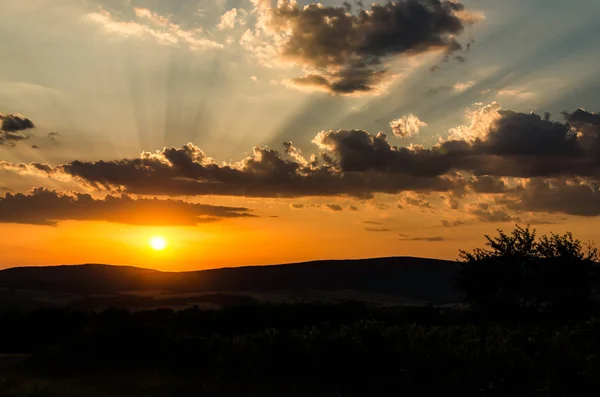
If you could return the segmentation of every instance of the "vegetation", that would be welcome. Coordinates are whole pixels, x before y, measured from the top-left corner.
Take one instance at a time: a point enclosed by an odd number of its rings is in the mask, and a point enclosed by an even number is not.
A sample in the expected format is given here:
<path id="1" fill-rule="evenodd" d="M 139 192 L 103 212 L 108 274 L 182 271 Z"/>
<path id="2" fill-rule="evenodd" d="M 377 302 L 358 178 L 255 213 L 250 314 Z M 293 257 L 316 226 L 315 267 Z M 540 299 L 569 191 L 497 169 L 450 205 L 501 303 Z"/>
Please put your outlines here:
<path id="1" fill-rule="evenodd" d="M 593 265 L 599 260 L 598 251 L 592 243 L 585 245 L 568 233 L 563 235 L 553 234 L 536 239 L 536 231 L 517 226 L 509 235 L 499 229 L 499 236 L 493 238 L 486 235 L 488 248 L 476 249 L 472 252 L 460 251 L 463 267 L 458 276 L 457 285 L 464 295 L 464 300 L 472 310 L 491 319 L 502 320 L 513 318 L 519 320 L 526 316 L 541 315 L 560 317 L 585 314 L 590 303 L 590 293 L 594 282 Z"/>
<path id="2" fill-rule="evenodd" d="M 312 303 L 259 305 L 204 311 L 194 307 L 182 311 L 162 310 L 132 312 L 118 308 L 97 312 L 86 312 L 66 309 L 0 312 L 0 353 L 31 353 L 30 357 L 3 369 L 0 361 L 0 396 L 166 396 L 366 396 L 556 396 L 567 397 L 600 395 L 600 309 L 590 299 L 590 278 L 597 253 L 568 234 L 544 236 L 538 239 L 530 228 L 517 228 L 510 234 L 488 239 L 488 248 L 462 253 L 463 267 L 456 284 L 464 291 L 469 310 L 428 307 L 414 308 L 380 308 L 354 302 L 339 305 Z"/>

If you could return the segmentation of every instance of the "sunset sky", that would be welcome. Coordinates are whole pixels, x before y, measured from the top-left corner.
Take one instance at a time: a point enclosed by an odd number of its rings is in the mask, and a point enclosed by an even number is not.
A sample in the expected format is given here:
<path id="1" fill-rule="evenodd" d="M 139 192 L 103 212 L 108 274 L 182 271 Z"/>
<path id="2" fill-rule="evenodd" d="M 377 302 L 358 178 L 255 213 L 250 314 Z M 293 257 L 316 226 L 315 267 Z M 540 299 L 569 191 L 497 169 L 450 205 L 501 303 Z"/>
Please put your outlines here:
<path id="1" fill-rule="evenodd" d="M 600 241 L 600 77 L 598 57 L 600 1 L 594 0 L 399 0 L 392 3 L 239 0 L 0 0 L 0 235 L 0 267 L 86 263 L 128 264 L 171 271 L 334 258 L 356 258 L 401 255 L 456 259 L 459 250 L 483 245 L 485 234 L 530 223 L 539 233 L 571 231 L 579 239 Z M 152 249 L 151 238 L 163 237 L 166 249 Z"/>

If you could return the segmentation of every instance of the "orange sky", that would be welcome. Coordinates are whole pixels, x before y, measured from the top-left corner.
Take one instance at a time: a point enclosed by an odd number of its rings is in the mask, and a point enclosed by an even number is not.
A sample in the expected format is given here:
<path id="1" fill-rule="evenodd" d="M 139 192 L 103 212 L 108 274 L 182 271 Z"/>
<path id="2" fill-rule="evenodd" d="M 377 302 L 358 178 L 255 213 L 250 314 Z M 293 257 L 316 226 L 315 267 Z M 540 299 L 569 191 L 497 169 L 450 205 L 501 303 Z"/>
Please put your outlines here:
<path id="1" fill-rule="evenodd" d="M 319 209 L 297 210 L 283 207 L 270 212 L 281 217 L 275 218 L 234 219 L 191 227 L 166 227 L 134 226 L 103 222 L 87 222 L 71 221 L 61 222 L 58 227 L 8 224 L 0 225 L 0 234 L 11 237 L 0 242 L 0 248 L 3 252 L 0 267 L 93 263 L 102 263 L 138 266 L 170 271 L 178 271 L 257 264 L 270 264 L 322 259 L 362 258 L 398 255 L 456 259 L 460 248 L 469 249 L 483 244 L 485 233 L 494 233 L 495 226 L 511 230 L 511 223 L 474 225 L 460 228 L 439 228 L 435 214 L 409 213 L 398 211 L 400 216 L 394 219 L 381 218 L 380 210 L 368 207 L 358 212 L 336 212 Z M 539 233 L 572 231 L 577 238 L 600 240 L 600 234 L 597 229 L 591 231 L 586 221 L 574 218 L 567 226 L 541 225 L 536 227 Z M 404 230 L 419 230 L 418 235 L 443 237 L 444 241 L 402 241 L 396 236 Z M 163 236 L 169 244 L 164 252 L 150 249 L 149 240 L 152 236 Z M 387 232 L 369 232 L 365 221 L 378 220 L 394 230 Z"/>

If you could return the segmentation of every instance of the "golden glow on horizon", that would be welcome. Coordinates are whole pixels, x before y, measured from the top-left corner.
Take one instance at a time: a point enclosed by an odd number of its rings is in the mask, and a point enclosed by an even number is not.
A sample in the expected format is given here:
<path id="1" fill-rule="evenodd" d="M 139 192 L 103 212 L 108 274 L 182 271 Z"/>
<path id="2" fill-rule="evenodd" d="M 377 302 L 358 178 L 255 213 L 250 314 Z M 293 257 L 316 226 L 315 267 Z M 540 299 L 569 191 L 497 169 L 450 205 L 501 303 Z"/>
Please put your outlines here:
<path id="1" fill-rule="evenodd" d="M 164 237 L 160 236 L 154 236 L 149 239 L 149 243 L 151 248 L 157 251 L 161 251 L 167 248 L 167 241 Z"/>

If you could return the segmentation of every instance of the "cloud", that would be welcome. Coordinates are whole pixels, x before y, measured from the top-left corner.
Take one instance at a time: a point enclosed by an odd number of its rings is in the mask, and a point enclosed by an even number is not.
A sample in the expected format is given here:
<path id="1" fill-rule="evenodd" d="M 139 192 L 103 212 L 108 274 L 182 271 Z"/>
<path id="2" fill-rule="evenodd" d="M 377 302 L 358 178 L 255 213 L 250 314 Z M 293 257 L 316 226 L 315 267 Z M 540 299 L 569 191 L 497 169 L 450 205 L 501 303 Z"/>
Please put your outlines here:
<path id="1" fill-rule="evenodd" d="M 0 119 L 2 122 L 0 125 L 0 129 L 6 132 L 14 132 L 21 131 L 34 128 L 35 126 L 32 121 L 18 114 L 5 114 L 0 113 Z"/>
<path id="2" fill-rule="evenodd" d="M 256 147 L 251 156 L 232 164 L 218 164 L 192 143 L 180 148 L 168 148 L 152 153 L 145 152 L 137 159 L 89 162 L 75 161 L 54 167 L 40 163 L 18 164 L 0 162 L 0 169 L 32 175 L 72 178 L 86 186 L 100 190 L 111 190 L 139 194 L 164 195 L 218 195 L 264 197 L 330 196 L 345 195 L 359 197 L 369 197 L 375 192 L 395 193 L 406 190 L 423 189 L 445 190 L 453 188 L 459 182 L 443 177 L 421 177 L 400 174 L 386 175 L 375 172 L 351 172 L 339 168 L 341 164 L 346 167 L 346 160 L 333 159 L 329 153 L 322 153 L 320 157 L 311 156 L 310 160 L 287 158 L 276 150 Z"/>
<path id="3" fill-rule="evenodd" d="M 434 95 L 440 93 L 446 92 L 450 92 L 461 93 L 466 91 L 475 85 L 476 81 L 468 81 L 464 82 L 458 82 L 453 85 L 441 85 L 434 87 L 428 87 L 426 91 L 427 95 Z"/>
<path id="4" fill-rule="evenodd" d="M 229 10 L 223 14 L 220 18 L 219 24 L 216 27 L 220 30 L 233 29 L 237 23 L 240 27 L 245 25 L 245 21 L 242 17 L 245 12 L 240 9 L 234 8 Z"/>
<path id="5" fill-rule="evenodd" d="M 432 51 L 443 51 L 449 54 L 463 47 L 456 39 L 466 27 L 480 19 L 456 1 L 436 0 L 402 0 L 373 5 L 367 10 L 362 9 L 354 15 L 347 6 L 339 7 L 325 6 L 319 3 L 309 4 L 301 8 L 292 0 L 280 0 L 274 7 L 269 0 L 253 0 L 255 7 L 253 12 L 257 19 L 254 31 L 248 30 L 241 41 L 248 49 L 255 50 L 259 47 L 266 51 L 258 53 L 263 56 L 276 55 L 282 60 L 299 65 L 306 71 L 306 75 L 290 80 L 291 85 L 315 88 L 338 94 L 349 94 L 377 92 L 383 82 L 391 78 L 390 63 L 394 58 L 411 56 Z"/>
<path id="6" fill-rule="evenodd" d="M 498 95 L 502 97 L 506 97 L 513 98 L 521 100 L 531 99 L 535 97 L 535 94 L 531 92 L 524 91 L 516 89 L 504 89 L 498 91 Z"/>
<path id="7" fill-rule="evenodd" d="M 469 124 L 456 127 L 449 130 L 449 140 L 459 140 L 474 141 L 477 139 L 485 138 L 494 122 L 496 122 L 501 117 L 499 110 L 501 109 L 500 104 L 496 102 L 492 102 L 491 104 L 472 109 L 467 110 L 466 116 L 469 121 Z"/>
<path id="8" fill-rule="evenodd" d="M 449 195 L 441 195 L 440 197 L 444 202 L 447 208 L 449 208 L 453 210 L 455 210 L 459 209 L 460 203 L 460 202 L 456 197 Z"/>
<path id="9" fill-rule="evenodd" d="M 427 127 L 427 123 L 422 121 L 416 116 L 412 114 L 390 121 L 390 126 L 394 135 L 401 138 L 405 138 L 412 137 L 418 135 L 422 127 Z"/>
<path id="10" fill-rule="evenodd" d="M 317 208 L 325 209 L 337 212 L 341 212 L 345 209 L 341 206 L 337 204 L 307 204 L 293 203 L 292 205 L 291 203 L 291 208 L 296 209 Z M 355 207 L 353 207 L 357 209 L 348 208 L 354 211 L 358 209 Z M 349 206 L 352 207 L 354 206 Z"/>
<path id="11" fill-rule="evenodd" d="M 85 15 L 85 21 L 98 25 L 107 33 L 126 38 L 150 39 L 161 45 L 183 45 L 193 50 L 201 50 L 211 48 L 223 48 L 223 45 L 205 37 L 204 31 L 201 27 L 186 29 L 176 23 L 172 22 L 170 18 L 157 13 L 147 8 L 137 7 L 132 7 L 133 14 L 131 18 L 119 19 L 119 14 L 110 12 L 105 9 L 96 12 L 92 12 Z"/>
<path id="12" fill-rule="evenodd" d="M 443 220 L 439 221 L 441 222 L 443 227 L 453 227 L 467 225 L 469 224 L 469 222 L 462 220 L 459 219 L 455 220 Z"/>
<path id="13" fill-rule="evenodd" d="M 520 222 L 520 218 L 512 216 L 501 206 L 497 206 L 491 205 L 488 203 L 480 202 L 478 203 L 471 203 L 468 207 L 468 212 L 472 215 L 478 220 L 482 222 L 491 222 L 495 223 L 508 222 Z"/>
<path id="14" fill-rule="evenodd" d="M 365 231 L 372 232 L 388 232 L 392 230 L 388 228 L 381 228 L 367 227 L 366 226 Z"/>
<path id="15" fill-rule="evenodd" d="M 326 208 L 327 208 L 333 211 L 343 211 L 343 209 L 340 205 L 334 204 L 326 204 Z"/>
<path id="16" fill-rule="evenodd" d="M 484 221 L 498 221 L 516 219 L 509 211 L 553 211 L 591 216 L 597 213 L 597 186 L 600 179 L 600 122 L 597 114 L 581 110 L 564 114 L 565 121 L 554 121 L 548 116 L 504 110 L 496 103 L 473 110 L 469 115 L 471 119 L 458 132 L 451 130 L 448 137 L 429 148 L 415 145 L 402 147 L 392 146 L 384 133 L 372 134 L 363 130 L 332 130 L 319 132 L 312 141 L 318 150 L 306 155 L 290 142 L 284 142 L 283 152 L 267 148 L 255 147 L 251 155 L 233 163 L 218 163 L 193 144 L 143 153 L 137 158 L 90 162 L 74 161 L 55 166 L 39 163 L 17 164 L 0 161 L 0 169 L 17 173 L 72 180 L 88 188 L 130 194 L 175 196 L 194 195 L 212 195 L 258 197 L 308 197 L 347 196 L 366 199 L 377 193 L 405 194 L 401 204 L 432 208 L 426 194 L 433 192 L 444 193 L 444 199 L 451 208 L 458 209 L 458 200 L 471 194 L 493 195 L 508 202 L 503 205 L 477 205 L 466 208 L 471 217 Z M 581 207 L 567 202 L 570 193 L 587 203 Z"/>
<path id="17" fill-rule="evenodd" d="M 7 193 L 4 197 L 0 197 L 0 223 L 17 223 L 56 226 L 59 221 L 73 220 L 82 221 L 101 221 L 137 225 L 187 225 L 191 226 L 201 223 L 210 222 L 226 218 L 252 217 L 249 208 L 216 206 L 192 203 L 170 199 L 166 200 L 139 198 L 135 198 L 125 195 L 113 196 L 109 195 L 102 199 L 94 199 L 90 195 L 77 193 L 68 194 L 42 188 L 37 188 L 27 194 L 15 194 Z"/>
<path id="18" fill-rule="evenodd" d="M 460 93 L 465 91 L 472 87 L 475 83 L 475 81 L 468 81 L 466 82 L 458 82 L 452 86 L 452 88 L 455 92 L 459 92 Z"/>
<path id="19" fill-rule="evenodd" d="M 581 216 L 596 216 L 600 215 L 600 181 L 581 178 L 555 179 L 533 179 L 526 182 L 523 189 L 513 194 L 506 197 L 504 202 L 509 209 L 520 211 L 558 213 Z"/>
<path id="20" fill-rule="evenodd" d="M 429 201 L 419 197 L 407 196 L 406 196 L 402 198 L 402 202 L 409 205 L 423 208 L 432 209 L 433 209 L 433 207 Z"/>
<path id="21" fill-rule="evenodd" d="M 19 114 L 4 114 L 0 113 L 0 146 L 5 144 L 12 145 L 18 141 L 29 139 L 32 136 L 24 131 L 28 130 L 36 127 L 32 121 Z"/>
<path id="22" fill-rule="evenodd" d="M 446 240 L 442 237 L 437 236 L 431 237 L 416 237 L 408 235 L 403 234 L 399 234 L 399 240 L 406 241 L 419 241 L 436 242 L 440 242 Z"/>
<path id="23" fill-rule="evenodd" d="M 365 224 L 370 225 L 383 225 L 384 223 L 376 221 L 368 220 L 362 222 Z"/>

